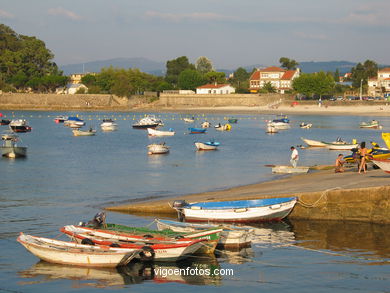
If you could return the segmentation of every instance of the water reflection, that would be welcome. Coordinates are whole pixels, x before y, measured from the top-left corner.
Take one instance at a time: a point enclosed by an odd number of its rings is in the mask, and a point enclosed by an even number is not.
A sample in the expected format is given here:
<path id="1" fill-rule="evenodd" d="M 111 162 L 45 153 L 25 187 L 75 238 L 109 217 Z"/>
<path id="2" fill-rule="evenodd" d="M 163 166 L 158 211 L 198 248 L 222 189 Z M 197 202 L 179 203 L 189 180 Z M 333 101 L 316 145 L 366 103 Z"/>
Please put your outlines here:
<path id="1" fill-rule="evenodd" d="M 243 248 L 231 249 L 218 250 L 216 251 L 216 255 L 220 261 L 226 262 L 232 264 L 242 264 L 248 262 L 249 262 L 255 257 L 255 253 L 251 247 L 247 247 Z M 256 252 L 256 257 L 259 257 L 261 254 L 261 252 Z"/>
<path id="2" fill-rule="evenodd" d="M 128 285 L 142 283 L 146 281 L 151 281 L 161 283 L 175 282 L 179 283 L 195 285 L 220 285 L 222 278 L 214 272 L 221 267 L 215 258 L 206 257 L 204 258 L 193 258 L 175 263 L 162 263 L 164 262 L 152 263 L 132 262 L 127 266 L 115 268 L 91 268 L 71 266 L 50 263 L 43 261 L 38 262 L 30 268 L 26 270 L 18 272 L 20 277 L 26 279 L 33 279 L 30 281 L 21 281 L 20 285 L 38 284 L 61 280 L 71 280 L 73 288 L 91 287 L 100 288 L 116 286 L 122 287 Z"/>
<path id="3" fill-rule="evenodd" d="M 328 250 L 364 258 L 368 260 L 390 261 L 390 248 L 389 225 L 383 225 L 358 222 L 315 221 L 291 220 L 292 229 L 294 232 L 297 246 L 311 249 Z"/>

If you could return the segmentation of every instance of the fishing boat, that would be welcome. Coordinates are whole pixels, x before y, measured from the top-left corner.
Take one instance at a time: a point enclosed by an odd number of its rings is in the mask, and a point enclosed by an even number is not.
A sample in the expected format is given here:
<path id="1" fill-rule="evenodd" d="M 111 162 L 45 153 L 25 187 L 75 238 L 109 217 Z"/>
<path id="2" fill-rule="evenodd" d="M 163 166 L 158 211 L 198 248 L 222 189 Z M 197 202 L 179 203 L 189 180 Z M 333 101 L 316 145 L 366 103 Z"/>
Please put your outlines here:
<path id="1" fill-rule="evenodd" d="M 211 127 L 211 123 L 207 121 L 203 121 L 205 122 L 201 123 L 201 128 L 207 128 Z"/>
<path id="2" fill-rule="evenodd" d="M 300 128 L 304 129 L 308 129 L 312 127 L 312 124 L 310 123 L 306 123 L 302 122 L 301 124 L 300 122 Z"/>
<path id="3" fill-rule="evenodd" d="M 26 157 L 27 155 L 27 147 L 18 146 L 17 143 L 19 141 L 19 137 L 17 135 L 13 134 L 3 134 L 2 137 L 3 145 L 0 147 L 2 156 L 3 156 L 11 158 Z"/>
<path id="4" fill-rule="evenodd" d="M 148 134 L 150 136 L 159 136 L 157 137 L 164 136 L 174 136 L 175 134 L 175 132 L 171 128 L 167 131 L 158 130 L 151 128 L 147 128 Z"/>
<path id="5" fill-rule="evenodd" d="M 251 243 L 253 232 L 252 228 L 236 226 L 225 224 L 226 225 L 200 224 L 190 223 L 173 221 L 169 220 L 160 219 L 156 219 L 157 226 L 159 230 L 164 230 L 168 229 L 177 232 L 186 233 L 192 232 L 201 231 L 214 228 L 222 228 L 221 236 L 218 243 L 218 247 L 224 248 L 243 247 L 247 247 L 251 245 Z"/>
<path id="6" fill-rule="evenodd" d="M 390 159 L 372 159 L 373 163 L 385 172 L 388 173 L 390 173 Z"/>
<path id="7" fill-rule="evenodd" d="M 236 118 L 228 118 L 228 122 L 233 124 L 234 122 L 234 124 L 238 122 L 238 119 Z"/>
<path id="8" fill-rule="evenodd" d="M 64 115 L 58 115 L 60 116 L 56 116 L 54 119 L 54 122 L 57 123 L 63 123 L 67 120 L 68 120 L 69 117 Z"/>
<path id="9" fill-rule="evenodd" d="M 198 150 L 216 150 L 220 144 L 221 143 L 213 141 L 210 141 L 206 142 L 195 142 L 195 145 Z"/>
<path id="10" fill-rule="evenodd" d="M 74 136 L 92 136 L 96 135 L 96 130 L 95 130 L 91 128 L 87 130 L 73 129 L 72 131 Z"/>
<path id="11" fill-rule="evenodd" d="M 148 154 L 165 154 L 169 152 L 169 148 L 164 142 L 162 143 L 154 143 L 147 146 L 148 150 Z"/>
<path id="12" fill-rule="evenodd" d="M 107 119 L 103 119 L 103 121 L 100 125 L 102 131 L 116 131 L 118 128 L 118 124 L 113 121 L 113 120 L 109 118 Z"/>
<path id="13" fill-rule="evenodd" d="M 194 117 L 190 118 L 183 118 L 183 121 L 187 123 L 193 123 L 195 121 Z"/>
<path id="14" fill-rule="evenodd" d="M 369 128 L 378 129 L 382 129 L 382 127 L 383 126 L 379 125 L 379 122 L 375 120 L 373 120 L 369 122 L 362 122 L 359 124 L 360 128 Z"/>
<path id="15" fill-rule="evenodd" d="M 388 149 L 389 148 L 390 150 L 390 133 L 386 133 L 382 132 L 382 136 L 381 134 L 383 140 L 385 143 Z"/>
<path id="16" fill-rule="evenodd" d="M 284 122 L 280 120 L 274 120 L 270 122 L 269 121 L 269 125 L 274 127 L 279 130 L 283 130 L 290 129 L 291 127 L 289 123 L 288 122 Z"/>
<path id="17" fill-rule="evenodd" d="M 277 133 L 280 131 L 273 125 L 271 124 L 273 123 L 267 123 L 266 132 L 267 133 Z"/>
<path id="18" fill-rule="evenodd" d="M 163 126 L 164 125 L 162 121 L 154 116 L 155 115 L 147 115 L 141 119 L 135 124 L 132 125 L 132 127 L 136 129 L 140 129 L 155 128 L 159 126 Z"/>
<path id="19" fill-rule="evenodd" d="M 208 129 L 204 128 L 195 128 L 191 127 L 189 128 L 188 129 L 190 134 L 197 134 L 206 133 L 206 130 Z"/>
<path id="20" fill-rule="evenodd" d="M 216 130 L 223 131 L 230 131 L 232 127 L 231 126 L 230 124 L 223 124 L 225 125 L 218 123 L 220 124 L 218 124 L 214 126 Z"/>
<path id="21" fill-rule="evenodd" d="M 0 121 L 0 125 L 9 125 L 11 121 L 12 120 L 5 119 L 1 119 Z"/>
<path id="22" fill-rule="evenodd" d="M 26 123 L 28 122 L 24 119 L 15 119 L 17 120 L 12 120 L 9 124 L 10 129 L 14 132 L 20 133 L 24 133 L 29 132 L 33 129 Z"/>
<path id="23" fill-rule="evenodd" d="M 68 119 L 63 122 L 64 126 L 66 126 L 72 128 L 79 128 L 85 125 L 85 121 L 77 117 L 73 116 L 72 117 L 68 117 Z"/>
<path id="24" fill-rule="evenodd" d="M 326 143 L 326 148 L 330 150 L 351 150 L 358 147 L 358 144 L 350 144 L 346 143 L 342 144 L 334 143 L 328 143 L 327 145 Z"/>
<path id="25" fill-rule="evenodd" d="M 292 174 L 295 173 L 306 173 L 308 172 L 310 167 L 304 166 L 300 166 L 294 167 L 287 165 L 276 165 L 272 167 L 272 173 Z"/>
<path id="26" fill-rule="evenodd" d="M 273 198 L 254 200 L 243 200 L 219 202 L 210 202 L 188 203 L 182 200 L 176 201 L 174 202 L 172 207 L 177 210 L 179 218 L 183 218 L 188 222 L 206 222 L 210 221 L 223 222 L 250 222 L 269 221 L 280 220 L 286 217 L 292 210 L 297 200 L 296 196 L 286 198 Z"/>
<path id="27" fill-rule="evenodd" d="M 21 233 L 17 240 L 20 243 L 30 252 L 39 258 L 47 262 L 70 265 L 94 267 L 115 267 L 127 264 L 136 256 L 143 252 L 143 249 L 124 248 L 110 247 L 106 246 L 77 244 L 77 243 L 27 235 Z"/>
<path id="28" fill-rule="evenodd" d="M 327 144 L 325 142 L 308 139 L 306 139 L 302 137 L 300 138 L 310 147 L 325 147 Z"/>

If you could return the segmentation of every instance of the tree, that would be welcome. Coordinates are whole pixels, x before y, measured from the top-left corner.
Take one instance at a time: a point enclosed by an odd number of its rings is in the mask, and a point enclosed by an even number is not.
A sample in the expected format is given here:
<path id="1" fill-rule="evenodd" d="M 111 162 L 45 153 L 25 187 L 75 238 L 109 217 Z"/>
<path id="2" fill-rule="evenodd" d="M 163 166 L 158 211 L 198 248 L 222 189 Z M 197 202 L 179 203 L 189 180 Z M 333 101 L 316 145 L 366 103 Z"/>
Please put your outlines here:
<path id="1" fill-rule="evenodd" d="M 340 80 L 340 73 L 338 68 L 337 68 L 334 74 L 334 78 L 335 82 L 339 82 Z"/>
<path id="2" fill-rule="evenodd" d="M 178 81 L 178 85 L 180 89 L 189 90 L 196 90 L 197 87 L 203 84 L 204 84 L 205 81 L 201 74 L 196 70 L 191 69 L 187 69 L 183 71 L 179 74 Z"/>
<path id="3" fill-rule="evenodd" d="M 292 59 L 290 59 L 286 57 L 281 57 L 279 60 L 280 64 L 281 62 L 281 67 L 286 68 L 288 70 L 292 70 L 296 69 L 299 64 L 298 62 Z"/>
<path id="4" fill-rule="evenodd" d="M 271 82 L 268 82 L 264 84 L 262 88 L 261 92 L 270 93 L 275 93 L 276 91 L 275 87 L 273 86 Z"/>
<path id="5" fill-rule="evenodd" d="M 363 64 L 359 62 L 356 66 L 351 69 L 351 74 L 352 86 L 356 88 L 360 88 L 361 84 L 364 86 L 366 86 L 368 82 L 368 79 L 376 76 L 378 71 L 378 67 L 377 63 L 371 60 L 366 60 Z"/>
<path id="6" fill-rule="evenodd" d="M 308 74 L 303 73 L 299 77 L 294 79 L 293 84 L 293 89 L 297 91 L 297 92 L 306 96 L 311 97 L 314 95 L 319 95 L 320 97 L 323 95 L 332 93 L 335 85 L 334 77 L 330 74 L 327 74 L 323 72 Z"/>
<path id="7" fill-rule="evenodd" d="M 209 83 L 225 83 L 226 81 L 226 77 L 224 72 L 220 72 L 212 71 L 207 73 L 203 76 L 205 81 Z"/>
<path id="8" fill-rule="evenodd" d="M 211 60 L 204 56 L 201 56 L 196 60 L 195 65 L 196 70 L 202 74 L 205 74 L 214 71 L 214 70 Z"/>
<path id="9" fill-rule="evenodd" d="M 182 56 L 175 59 L 167 61 L 166 68 L 167 68 L 166 77 L 166 81 L 176 86 L 178 82 L 178 78 L 181 72 L 187 69 L 195 70 L 195 66 L 189 62 L 188 58 L 186 56 Z"/>
<path id="10" fill-rule="evenodd" d="M 233 76 L 229 81 L 231 85 L 235 87 L 237 93 L 246 93 L 248 92 L 249 84 L 249 78 L 251 74 L 252 73 L 248 73 L 244 68 L 240 67 L 234 71 Z"/>

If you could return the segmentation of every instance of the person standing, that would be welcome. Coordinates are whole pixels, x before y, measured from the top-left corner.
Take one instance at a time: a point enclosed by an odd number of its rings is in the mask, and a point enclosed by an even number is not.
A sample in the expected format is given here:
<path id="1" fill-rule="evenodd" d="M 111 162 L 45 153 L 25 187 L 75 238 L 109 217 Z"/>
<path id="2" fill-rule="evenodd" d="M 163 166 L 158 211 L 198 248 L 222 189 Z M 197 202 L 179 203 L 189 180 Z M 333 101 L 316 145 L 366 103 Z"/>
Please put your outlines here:
<path id="1" fill-rule="evenodd" d="M 290 148 L 292 152 L 291 154 L 291 158 L 290 161 L 291 165 L 295 168 L 297 167 L 297 163 L 299 159 L 299 155 L 297 149 L 295 147 L 291 146 L 291 148 Z"/>
<path id="2" fill-rule="evenodd" d="M 359 175 L 360 174 L 362 169 L 363 169 L 363 172 L 366 173 L 366 157 L 368 153 L 368 150 L 365 145 L 365 142 L 361 142 L 359 153 L 360 155 L 360 163 L 358 171 Z"/>

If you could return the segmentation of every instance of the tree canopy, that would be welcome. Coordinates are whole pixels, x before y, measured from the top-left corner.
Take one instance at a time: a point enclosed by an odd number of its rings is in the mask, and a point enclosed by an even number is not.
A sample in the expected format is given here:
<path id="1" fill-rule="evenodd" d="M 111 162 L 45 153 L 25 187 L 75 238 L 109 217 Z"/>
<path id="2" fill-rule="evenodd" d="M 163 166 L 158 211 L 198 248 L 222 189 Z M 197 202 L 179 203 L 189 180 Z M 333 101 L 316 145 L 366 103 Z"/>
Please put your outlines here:
<path id="1" fill-rule="evenodd" d="M 297 92 L 306 96 L 310 97 L 314 95 L 318 95 L 321 97 L 322 95 L 331 94 L 335 86 L 334 76 L 331 74 L 327 74 L 322 71 L 318 73 L 307 74 L 303 73 L 298 78 L 294 79 L 293 83 L 293 87 Z"/>
<path id="2" fill-rule="evenodd" d="M 35 37 L 20 35 L 4 24 L 0 24 L 0 73 L 3 85 L 7 90 L 14 89 L 23 89 L 29 87 L 35 90 L 44 91 L 52 91 L 57 87 L 66 84 L 67 80 L 58 69 L 57 65 L 52 61 L 54 56 L 50 50 L 46 48 L 45 43 Z"/>
<path id="3" fill-rule="evenodd" d="M 204 56 L 202 56 L 198 58 L 195 63 L 196 70 L 200 72 L 202 74 L 206 74 L 210 72 L 214 71 L 214 69 L 211 60 Z"/>
<path id="4" fill-rule="evenodd" d="M 187 69 L 195 70 L 195 66 L 189 62 L 188 58 L 186 56 L 182 56 L 175 59 L 167 61 L 166 66 L 167 70 L 165 78 L 167 82 L 172 84 L 175 86 L 177 85 L 179 76 L 181 72 Z"/>
<path id="5" fill-rule="evenodd" d="M 370 60 L 366 60 L 363 64 L 359 62 L 356 66 L 351 69 L 351 74 L 352 86 L 356 88 L 359 88 L 362 81 L 362 85 L 366 86 L 369 78 L 371 78 L 377 76 L 378 68 L 378 64 L 374 61 Z"/>
<path id="6" fill-rule="evenodd" d="M 178 85 L 180 89 L 189 90 L 193 90 L 195 91 L 197 87 L 204 84 L 205 80 L 203 76 L 196 70 L 191 69 L 187 69 L 183 71 L 179 74 L 178 81 Z"/>
<path id="7" fill-rule="evenodd" d="M 287 58 L 288 57 L 281 57 L 279 60 L 280 64 L 281 62 L 281 67 L 286 68 L 288 70 L 292 70 L 296 69 L 299 64 L 296 60 Z"/>

